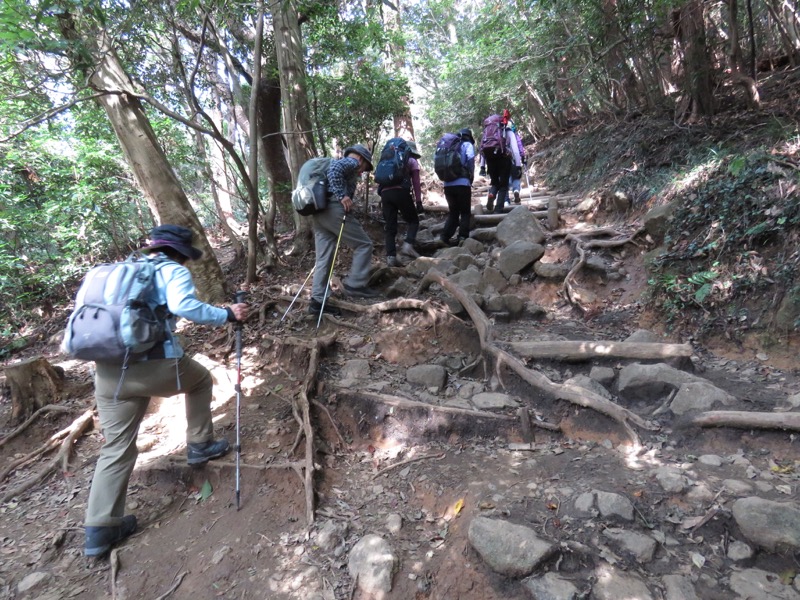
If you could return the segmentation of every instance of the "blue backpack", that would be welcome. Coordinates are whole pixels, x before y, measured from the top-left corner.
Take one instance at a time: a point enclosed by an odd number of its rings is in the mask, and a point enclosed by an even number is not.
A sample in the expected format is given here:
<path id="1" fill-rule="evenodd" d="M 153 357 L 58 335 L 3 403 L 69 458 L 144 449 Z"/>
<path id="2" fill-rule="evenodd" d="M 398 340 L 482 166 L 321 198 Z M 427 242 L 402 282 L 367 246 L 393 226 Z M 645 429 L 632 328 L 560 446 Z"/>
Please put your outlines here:
<path id="1" fill-rule="evenodd" d="M 385 145 L 381 153 L 378 164 L 375 169 L 374 180 L 382 187 L 392 187 L 402 185 L 410 185 L 410 180 L 407 166 L 411 155 L 411 151 L 406 141 L 401 138 L 392 138 Z"/>
<path id="2" fill-rule="evenodd" d="M 155 281 L 156 272 L 169 260 L 164 258 L 149 259 L 136 252 L 122 262 L 95 266 L 87 273 L 76 297 L 74 310 L 68 321 L 62 347 L 71 357 L 84 360 L 125 364 L 130 360 L 137 360 L 160 343 L 166 341 L 171 334 L 167 320 L 171 316 L 166 306 L 156 304 Z"/>

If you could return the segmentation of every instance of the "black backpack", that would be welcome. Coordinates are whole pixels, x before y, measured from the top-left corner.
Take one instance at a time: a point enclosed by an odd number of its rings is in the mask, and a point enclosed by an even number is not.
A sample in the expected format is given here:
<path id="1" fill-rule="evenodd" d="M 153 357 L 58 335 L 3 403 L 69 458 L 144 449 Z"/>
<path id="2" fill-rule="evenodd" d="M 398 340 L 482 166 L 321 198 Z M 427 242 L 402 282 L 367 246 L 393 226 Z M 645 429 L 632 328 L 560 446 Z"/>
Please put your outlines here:
<path id="1" fill-rule="evenodd" d="M 407 166 L 411 155 L 411 151 L 406 141 L 401 138 L 392 138 L 385 145 L 382 151 L 377 165 L 375 170 L 374 179 L 381 187 L 391 187 L 409 184 L 410 180 Z"/>
<path id="2" fill-rule="evenodd" d="M 450 182 L 460 178 L 469 178 L 468 168 L 464 163 L 462 153 L 462 139 L 460 135 L 449 133 L 445 133 L 437 144 L 434 159 L 434 169 L 437 176 L 442 182 Z"/>

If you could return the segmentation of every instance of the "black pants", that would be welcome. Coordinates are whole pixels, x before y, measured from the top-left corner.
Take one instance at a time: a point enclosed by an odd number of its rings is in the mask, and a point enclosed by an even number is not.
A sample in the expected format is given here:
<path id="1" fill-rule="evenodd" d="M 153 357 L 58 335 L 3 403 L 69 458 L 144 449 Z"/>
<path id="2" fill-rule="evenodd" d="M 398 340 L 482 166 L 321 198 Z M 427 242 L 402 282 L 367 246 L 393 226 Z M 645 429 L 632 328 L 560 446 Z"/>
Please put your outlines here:
<path id="1" fill-rule="evenodd" d="M 385 221 L 385 244 L 386 256 L 396 256 L 396 238 L 398 230 L 398 212 L 403 218 L 407 224 L 405 241 L 414 244 L 419 226 L 419 220 L 412 197 L 411 190 L 399 188 L 395 189 L 384 190 L 381 195 L 383 216 Z"/>
<path id="2" fill-rule="evenodd" d="M 444 194 L 449 208 L 449 212 L 441 237 L 443 241 L 448 242 L 458 227 L 458 237 L 464 239 L 469 238 L 471 214 L 471 187 L 458 185 L 444 187 Z"/>
<path id="3" fill-rule="evenodd" d="M 511 156 L 503 154 L 489 154 L 485 156 L 487 169 L 490 179 L 490 193 L 495 196 L 494 212 L 497 213 L 501 212 L 508 195 L 509 182 L 512 166 L 512 160 Z"/>

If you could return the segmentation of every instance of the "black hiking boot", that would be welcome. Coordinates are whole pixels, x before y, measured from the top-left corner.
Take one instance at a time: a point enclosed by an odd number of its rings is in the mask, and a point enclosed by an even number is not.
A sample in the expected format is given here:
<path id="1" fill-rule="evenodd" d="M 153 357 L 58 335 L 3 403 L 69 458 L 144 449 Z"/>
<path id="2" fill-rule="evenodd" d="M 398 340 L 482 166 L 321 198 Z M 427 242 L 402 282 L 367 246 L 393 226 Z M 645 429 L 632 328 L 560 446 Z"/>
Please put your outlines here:
<path id="1" fill-rule="evenodd" d="M 204 464 L 210 460 L 218 458 L 228 453 L 230 449 L 230 445 L 227 439 L 223 438 L 219 440 L 200 443 L 187 443 L 187 463 L 190 465 L 197 465 Z"/>
<path id="2" fill-rule="evenodd" d="M 112 546 L 122 541 L 134 533 L 137 528 L 137 518 L 133 515 L 127 515 L 122 518 L 121 524 L 116 526 L 89 526 L 85 527 L 85 549 L 84 554 L 88 557 L 99 557 L 104 555 L 110 551 Z"/>
<path id="3" fill-rule="evenodd" d="M 318 316 L 320 312 L 323 307 L 321 303 L 314 299 L 311 299 L 307 310 L 308 314 L 314 315 Z M 333 316 L 337 316 L 341 314 L 341 310 L 327 302 L 326 301 L 324 308 L 324 314 L 329 314 Z"/>

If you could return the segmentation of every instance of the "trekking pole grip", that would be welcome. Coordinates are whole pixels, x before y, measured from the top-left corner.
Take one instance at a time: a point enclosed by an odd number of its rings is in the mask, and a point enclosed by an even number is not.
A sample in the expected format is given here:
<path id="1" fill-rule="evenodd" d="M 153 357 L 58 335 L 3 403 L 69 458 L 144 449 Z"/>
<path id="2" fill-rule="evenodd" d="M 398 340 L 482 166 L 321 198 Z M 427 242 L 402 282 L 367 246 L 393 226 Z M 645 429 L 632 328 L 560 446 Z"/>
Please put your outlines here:
<path id="1" fill-rule="evenodd" d="M 240 290 L 234 293 L 234 304 L 246 303 L 246 296 L 247 292 L 243 290 Z M 242 326 L 242 321 L 236 321 L 235 326 L 236 330 L 241 330 Z"/>

